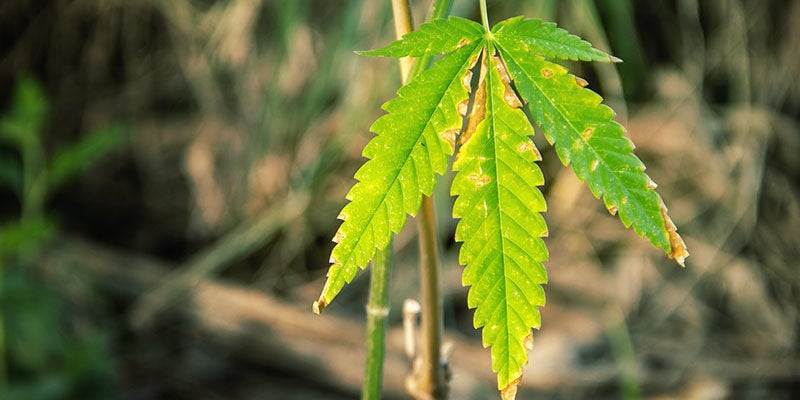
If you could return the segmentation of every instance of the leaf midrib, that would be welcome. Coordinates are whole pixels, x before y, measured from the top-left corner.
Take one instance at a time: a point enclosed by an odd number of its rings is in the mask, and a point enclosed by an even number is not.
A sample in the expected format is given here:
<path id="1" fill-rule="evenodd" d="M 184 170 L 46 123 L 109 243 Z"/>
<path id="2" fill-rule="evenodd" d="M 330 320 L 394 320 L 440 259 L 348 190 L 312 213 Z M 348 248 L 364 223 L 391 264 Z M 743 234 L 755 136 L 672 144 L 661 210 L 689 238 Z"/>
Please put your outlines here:
<path id="1" fill-rule="evenodd" d="M 509 378 L 516 373 L 521 371 L 512 370 L 512 359 L 510 350 L 512 337 L 509 324 L 509 312 L 512 311 L 518 314 L 510 305 L 508 299 L 510 298 L 509 287 L 510 278 L 507 269 L 505 227 L 501 197 L 501 189 L 500 165 L 502 162 L 498 156 L 498 142 L 502 141 L 497 132 L 498 118 L 495 101 L 494 85 L 501 83 L 497 82 L 493 82 L 495 78 L 494 74 L 499 72 L 495 71 L 494 58 L 489 56 L 487 79 L 487 94 L 486 98 L 487 104 L 486 108 L 491 118 L 492 148 L 495 177 L 493 185 L 497 195 L 497 214 L 499 230 L 498 234 L 502 253 L 500 259 L 503 275 L 503 279 L 498 281 L 502 282 L 504 295 L 501 306 L 503 307 L 505 323 L 503 326 L 503 332 L 505 335 L 505 341 L 501 342 L 505 360 L 504 364 L 506 377 Z"/>

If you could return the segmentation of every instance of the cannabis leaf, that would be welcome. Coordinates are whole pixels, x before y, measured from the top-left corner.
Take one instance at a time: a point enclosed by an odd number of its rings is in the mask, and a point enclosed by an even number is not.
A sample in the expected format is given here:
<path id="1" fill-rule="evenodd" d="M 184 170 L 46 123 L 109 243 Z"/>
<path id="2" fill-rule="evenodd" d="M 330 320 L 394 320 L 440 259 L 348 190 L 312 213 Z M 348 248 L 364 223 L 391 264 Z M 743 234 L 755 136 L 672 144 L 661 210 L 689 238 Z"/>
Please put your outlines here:
<path id="1" fill-rule="evenodd" d="M 551 23 L 517 17 L 498 23 L 490 32 L 474 21 L 453 17 L 428 23 L 383 48 L 360 54 L 393 57 L 445 55 L 426 71 L 399 90 L 397 97 L 382 106 L 387 112 L 370 129 L 377 134 L 363 151 L 368 160 L 355 175 L 357 181 L 340 216 L 344 221 L 335 236 L 328 279 L 314 310 L 319 312 L 375 255 L 419 208 L 422 194 L 431 194 L 437 174 L 444 173 L 457 140 L 461 145 L 452 167 L 457 172 L 450 191 L 456 198 L 452 215 L 459 219 L 455 239 L 462 243 L 458 260 L 465 266 L 461 281 L 469 287 L 468 306 L 475 309 L 474 326 L 482 329 L 483 346 L 491 347 L 492 367 L 498 377 L 498 387 L 504 399 L 514 398 L 532 339 L 531 330 L 542 325 L 538 308 L 546 304 L 542 285 L 548 281 L 543 263 L 549 257 L 542 238 L 548 230 L 541 214 L 547 207 L 538 186 L 543 185 L 539 153 L 531 140 L 534 130 L 523 109 L 542 130 L 560 157 L 607 207 L 626 225 L 681 264 L 689 254 L 643 166 L 609 107 L 602 105 L 600 96 L 585 88 L 586 81 L 568 74 L 566 69 L 547 60 L 620 61 Z M 473 69 L 480 71 L 476 86 L 471 88 Z"/>
<path id="2" fill-rule="evenodd" d="M 451 193 L 458 196 L 453 209 L 453 217 L 461 218 L 456 231 L 456 240 L 463 241 L 459 261 L 466 266 L 462 276 L 463 285 L 469 286 L 468 306 L 475 309 L 474 327 L 482 327 L 483 346 L 491 346 L 493 370 L 497 372 L 500 390 L 519 379 L 522 365 L 527 362 L 526 340 L 531 334 L 531 329 L 540 327 L 539 307 L 546 303 L 541 285 L 548 281 L 542 261 L 547 260 L 547 251 L 540 237 L 547 233 L 547 227 L 540 213 L 546 210 L 544 198 L 536 186 L 545 183 L 542 174 L 536 163 L 540 158 L 530 138 L 533 131 L 507 81 L 503 79 L 497 67 L 501 65 L 501 61 L 491 55 L 493 46 L 489 45 L 482 70 L 476 98 L 485 98 L 485 114 L 472 135 L 461 149 L 452 169 L 459 171 L 453 182 Z"/>
<path id="3" fill-rule="evenodd" d="M 363 155 L 370 159 L 354 175 L 359 181 L 346 196 L 351 202 L 344 207 L 339 217 L 344 221 L 333 240 L 337 243 L 332 252 L 328 279 L 319 300 L 315 304 L 315 310 L 320 311 L 336 296 L 343 286 L 354 278 L 359 268 L 364 268 L 374 256 L 377 249 L 382 249 L 387 245 L 393 233 L 398 233 L 405 224 L 407 214 L 415 215 L 420 206 L 422 195 L 431 195 L 435 182 L 435 173 L 445 173 L 449 156 L 453 151 L 453 139 L 462 126 L 462 116 L 458 108 L 464 109 L 469 96 L 468 87 L 462 82 L 476 58 L 479 47 L 474 44 L 459 49 L 439 60 L 435 65 L 398 91 L 398 97 L 384 104 L 382 108 L 388 112 L 374 123 L 370 130 L 378 134 L 365 147 Z"/>
<path id="4" fill-rule="evenodd" d="M 578 178 L 587 183 L 595 197 L 603 197 L 606 208 L 613 214 L 617 213 L 626 227 L 633 225 L 634 231 L 647 239 L 655 246 L 661 248 L 681 265 L 687 254 L 682 241 L 675 231 L 660 197 L 655 191 L 656 185 L 644 172 L 645 166 L 632 152 L 634 147 L 631 141 L 623 136 L 624 128 L 612 119 L 614 114 L 610 108 L 600 103 L 602 97 L 585 88 L 585 81 L 568 74 L 563 67 L 546 61 L 540 57 L 532 57 L 516 52 L 512 46 L 504 47 L 502 41 L 498 47 L 519 92 L 527 103 L 530 112 L 537 124 L 543 127 L 546 138 L 555 145 L 558 156 L 565 165 L 571 165 Z"/>
<path id="5" fill-rule="evenodd" d="M 446 19 L 439 19 L 421 25 L 419 30 L 411 32 L 403 36 L 402 40 L 396 41 L 383 48 L 369 51 L 359 51 L 358 54 L 370 56 L 401 57 L 411 56 L 416 57 L 427 55 L 435 55 L 451 52 L 457 48 L 478 40 L 485 33 L 482 26 L 470 20 L 458 17 L 450 17 Z"/>

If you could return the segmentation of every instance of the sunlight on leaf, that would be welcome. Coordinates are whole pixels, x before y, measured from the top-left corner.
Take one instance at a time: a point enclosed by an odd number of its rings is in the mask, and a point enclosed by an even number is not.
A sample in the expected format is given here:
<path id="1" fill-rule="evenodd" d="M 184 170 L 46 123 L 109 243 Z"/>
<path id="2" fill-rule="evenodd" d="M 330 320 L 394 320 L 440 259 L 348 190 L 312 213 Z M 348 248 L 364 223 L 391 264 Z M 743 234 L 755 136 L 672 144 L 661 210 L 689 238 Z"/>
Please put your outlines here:
<path id="1" fill-rule="evenodd" d="M 527 362 L 526 338 L 531 335 L 531 329 L 540 327 L 541 321 L 538 308 L 546 303 L 542 286 L 547 280 L 543 263 L 549 255 L 541 238 L 547 234 L 546 223 L 540 213 L 546 210 L 545 200 L 537 187 L 545 183 L 542 174 L 535 162 L 539 157 L 529 136 L 534 133 L 522 110 L 507 103 L 509 83 L 504 81 L 498 68 L 500 61 L 492 56 L 484 59 L 477 95 L 485 98 L 485 117 L 479 122 L 475 132 L 463 146 L 453 167 L 457 173 L 450 193 L 457 196 L 452 215 L 461 219 L 456 229 L 456 240 L 463 242 L 458 260 L 466 266 L 462 278 L 463 285 L 469 286 L 468 306 L 475 309 L 474 326 L 482 329 L 483 345 L 491 348 L 493 369 L 498 375 L 498 389 L 511 393 L 522 374 L 522 368 Z"/>
<path id="2" fill-rule="evenodd" d="M 333 239 L 337 243 L 331 254 L 331 265 L 325 286 L 319 299 L 313 306 L 316 312 L 321 311 L 336 296 L 343 286 L 354 278 L 359 268 L 364 268 L 378 250 L 388 245 L 392 234 L 400 231 L 404 225 L 408 215 L 415 215 L 419 208 L 423 194 L 431 195 L 435 182 L 435 174 L 444 174 L 448 163 L 448 157 L 453 151 L 453 145 L 441 134 L 461 129 L 462 118 L 458 105 L 467 100 L 470 93 L 462 81 L 476 60 L 480 46 L 474 44 L 459 49 L 443 58 L 432 67 L 398 91 L 398 97 L 384 104 L 387 114 L 378 119 L 370 129 L 378 135 L 365 146 L 363 155 L 370 159 L 354 175 L 359 181 L 346 196 L 350 201 L 339 215 L 344 221 Z"/>
<path id="3" fill-rule="evenodd" d="M 607 209 L 613 214 L 617 214 L 626 227 L 632 226 L 636 233 L 648 239 L 654 246 L 662 248 L 668 255 L 672 254 L 672 242 L 683 243 L 676 232 L 669 233 L 666 227 L 673 223 L 666 214 L 662 212 L 662 200 L 655 190 L 656 185 L 645 173 L 645 166 L 633 153 L 634 145 L 624 134 L 624 128 L 613 119 L 614 111 L 600 103 L 602 99 L 559 65 L 505 48 L 503 43 L 497 43 L 517 89 L 524 99 L 533 118 L 543 129 L 546 138 L 555 145 L 558 156 L 565 165 L 570 165 L 578 177 L 587 184 L 595 197 L 602 198 Z M 674 255 L 676 261 L 686 257 L 685 248 Z"/>

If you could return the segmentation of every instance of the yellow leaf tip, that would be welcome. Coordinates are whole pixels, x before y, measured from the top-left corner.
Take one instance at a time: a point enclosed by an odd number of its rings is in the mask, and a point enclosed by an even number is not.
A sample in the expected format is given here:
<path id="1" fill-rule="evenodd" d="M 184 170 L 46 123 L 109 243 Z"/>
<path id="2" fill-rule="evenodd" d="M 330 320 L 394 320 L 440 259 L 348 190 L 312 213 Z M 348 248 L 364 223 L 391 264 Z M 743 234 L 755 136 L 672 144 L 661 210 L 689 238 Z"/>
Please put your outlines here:
<path id="1" fill-rule="evenodd" d="M 671 219 L 668 215 L 666 206 L 661 202 L 661 213 L 667 231 L 671 249 L 667 254 L 668 257 L 676 261 L 681 267 L 685 267 L 685 259 L 690 255 L 683 239 L 677 232 L 677 228 Z"/>
<path id="2" fill-rule="evenodd" d="M 523 340 L 523 346 L 528 350 L 533 350 L 533 337 L 532 333 L 529 333 Z"/>
<path id="3" fill-rule="evenodd" d="M 312 306 L 312 310 L 315 314 L 319 315 L 324 310 L 328 303 L 327 302 L 323 297 L 322 295 L 318 300 L 313 302 Z"/>
<path id="4" fill-rule="evenodd" d="M 515 378 L 517 379 L 512 380 L 508 385 L 501 390 L 501 400 L 514 400 L 516 397 L 517 389 L 520 382 L 520 378 Z"/>

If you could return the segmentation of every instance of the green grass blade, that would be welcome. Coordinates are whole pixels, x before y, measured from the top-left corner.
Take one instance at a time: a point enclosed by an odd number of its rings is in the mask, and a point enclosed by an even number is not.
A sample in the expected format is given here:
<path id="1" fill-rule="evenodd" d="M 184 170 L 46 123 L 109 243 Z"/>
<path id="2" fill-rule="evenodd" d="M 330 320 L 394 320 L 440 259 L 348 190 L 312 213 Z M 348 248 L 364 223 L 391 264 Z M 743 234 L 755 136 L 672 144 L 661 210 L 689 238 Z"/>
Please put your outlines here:
<path id="1" fill-rule="evenodd" d="M 537 187 L 543 184 L 543 176 L 536 163 L 540 158 L 529 136 L 535 133 L 520 108 L 521 104 L 496 68 L 497 60 L 490 57 L 483 66 L 487 76 L 482 77 L 476 95 L 475 109 L 485 106 L 485 115 L 472 115 L 480 121 L 460 151 L 452 169 L 458 171 L 450 192 L 457 197 L 452 215 L 460 219 L 456 232 L 456 240 L 463 242 L 458 260 L 466 266 L 462 276 L 463 285 L 469 286 L 468 306 L 475 309 L 474 327 L 482 327 L 483 346 L 491 346 L 492 366 L 498 377 L 498 388 L 506 394 L 515 392 L 522 368 L 527 362 L 526 341 L 531 340 L 531 330 L 540 326 L 539 307 L 545 304 L 545 296 L 541 286 L 548 280 L 542 263 L 549 256 L 541 237 L 547 234 L 546 223 L 540 213 L 546 210 L 544 198 Z"/>
<path id="2" fill-rule="evenodd" d="M 93 131 L 78 141 L 57 152 L 48 166 L 48 176 L 50 180 L 50 190 L 55 190 L 78 174 L 90 168 L 93 163 L 121 145 L 127 136 L 126 129 L 119 125 L 113 125 Z"/>

